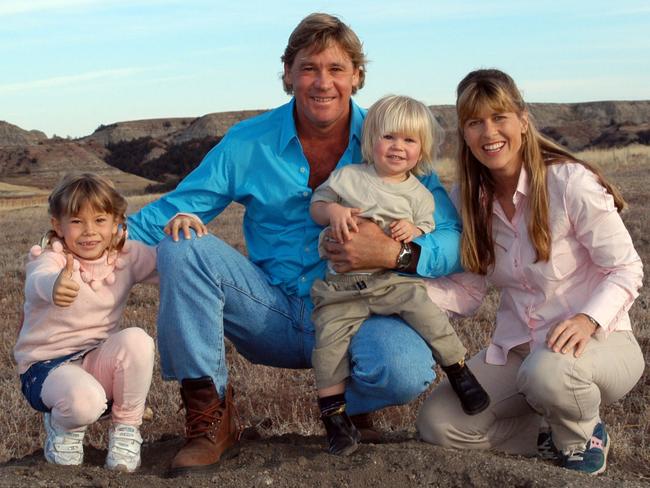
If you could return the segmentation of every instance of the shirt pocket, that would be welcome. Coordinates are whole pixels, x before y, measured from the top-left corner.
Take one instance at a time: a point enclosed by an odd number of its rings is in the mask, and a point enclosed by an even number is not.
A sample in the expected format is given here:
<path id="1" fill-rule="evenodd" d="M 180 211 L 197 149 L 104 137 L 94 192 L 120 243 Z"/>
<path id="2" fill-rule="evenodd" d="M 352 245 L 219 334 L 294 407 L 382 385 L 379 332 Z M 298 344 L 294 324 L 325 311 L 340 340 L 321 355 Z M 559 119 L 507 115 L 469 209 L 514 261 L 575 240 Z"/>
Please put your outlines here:
<path id="1" fill-rule="evenodd" d="M 531 266 L 542 279 L 546 281 L 563 281 L 569 276 L 577 270 L 580 259 L 581 245 L 573 238 L 567 237 L 560 239 L 555 239 L 552 243 L 551 254 L 548 261 L 539 261 Z"/>

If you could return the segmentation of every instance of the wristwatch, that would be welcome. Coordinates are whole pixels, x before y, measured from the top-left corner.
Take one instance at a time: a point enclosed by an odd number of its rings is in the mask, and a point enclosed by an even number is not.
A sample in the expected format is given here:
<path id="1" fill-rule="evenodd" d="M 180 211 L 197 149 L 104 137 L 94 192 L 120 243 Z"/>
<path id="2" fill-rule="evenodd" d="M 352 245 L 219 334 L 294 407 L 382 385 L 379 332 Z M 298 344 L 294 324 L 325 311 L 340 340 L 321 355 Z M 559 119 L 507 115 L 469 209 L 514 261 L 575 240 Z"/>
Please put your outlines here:
<path id="1" fill-rule="evenodd" d="M 403 271 L 407 270 L 411 262 L 413 255 L 413 250 L 411 244 L 402 242 L 401 244 L 401 248 L 396 260 L 396 270 Z"/>

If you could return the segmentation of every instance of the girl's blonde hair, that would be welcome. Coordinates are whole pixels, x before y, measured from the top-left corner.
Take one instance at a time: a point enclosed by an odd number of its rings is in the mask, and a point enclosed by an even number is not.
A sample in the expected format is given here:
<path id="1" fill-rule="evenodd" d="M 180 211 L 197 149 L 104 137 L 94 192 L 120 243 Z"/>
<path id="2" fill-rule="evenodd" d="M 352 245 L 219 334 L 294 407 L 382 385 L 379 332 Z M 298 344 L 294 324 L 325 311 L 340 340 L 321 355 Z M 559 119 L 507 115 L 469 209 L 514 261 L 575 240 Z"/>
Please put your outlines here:
<path id="1" fill-rule="evenodd" d="M 390 95 L 380 99 L 371 106 L 365 118 L 362 135 L 361 147 L 364 160 L 373 165 L 373 147 L 378 138 L 389 133 L 399 133 L 417 137 L 421 143 L 421 150 L 420 159 L 412 171 L 415 176 L 423 176 L 432 172 L 434 162 L 437 158 L 438 148 L 442 141 L 442 130 L 429 109 L 422 103 L 409 97 L 403 96 Z"/>
<path id="2" fill-rule="evenodd" d="M 494 192 L 494 183 L 489 170 L 475 158 L 465 141 L 463 128 L 467 120 L 476 116 L 486 107 L 495 112 L 514 112 L 520 117 L 528 117 L 527 130 L 522 135 L 521 157 L 529 178 L 529 199 L 528 232 L 536 252 L 536 261 L 548 261 L 551 250 L 551 239 L 549 222 L 548 193 L 546 183 L 546 169 L 548 165 L 570 162 L 580 163 L 596 175 L 601 185 L 613 196 L 616 207 L 620 212 L 626 205 L 619 191 L 606 180 L 598 168 L 576 158 L 567 150 L 542 135 L 537 129 L 519 90 L 511 77 L 498 69 L 484 69 L 471 72 L 458 84 L 456 108 L 458 117 L 458 150 L 457 161 L 463 228 L 461 243 L 461 258 L 464 269 L 485 275 L 495 261 L 494 242 L 492 236 L 492 215 Z"/>
<path id="3" fill-rule="evenodd" d="M 75 174 L 71 173 L 64 176 L 53 190 L 48 199 L 48 210 L 51 217 L 60 220 L 67 216 L 77 215 L 85 204 L 89 204 L 94 210 L 104 212 L 113 216 L 117 223 L 121 225 L 122 231 L 116 235 L 108 250 L 121 250 L 124 245 L 127 236 L 126 229 L 126 212 L 128 204 L 125 198 L 116 190 L 112 181 L 102 176 L 90 173 Z M 43 242 L 48 245 L 53 238 L 57 236 L 55 230 L 50 230 L 44 237 Z"/>

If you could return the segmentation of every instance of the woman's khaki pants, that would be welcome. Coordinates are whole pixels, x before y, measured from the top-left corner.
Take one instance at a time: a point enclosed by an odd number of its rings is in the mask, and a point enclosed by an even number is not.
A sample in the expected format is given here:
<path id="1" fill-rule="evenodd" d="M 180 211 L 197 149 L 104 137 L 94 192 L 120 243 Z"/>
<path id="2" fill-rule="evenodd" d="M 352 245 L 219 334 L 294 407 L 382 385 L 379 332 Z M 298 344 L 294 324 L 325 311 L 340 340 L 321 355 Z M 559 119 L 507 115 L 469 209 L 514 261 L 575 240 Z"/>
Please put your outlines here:
<path id="1" fill-rule="evenodd" d="M 482 350 L 468 362 L 472 371 L 491 397 L 491 404 L 486 410 L 475 416 L 464 415 L 457 398 L 446 379 L 435 389 L 424 403 L 418 415 L 417 426 L 421 439 L 437 445 L 461 448 L 494 449 L 525 455 L 535 455 L 537 451 L 536 441 L 542 418 L 550 425 L 555 445 L 561 450 L 583 448 L 600 419 L 599 412 L 601 404 L 609 404 L 621 398 L 634 387 L 641 376 L 645 363 L 641 350 L 631 331 L 612 332 L 606 339 L 594 337 L 578 359 L 571 354 L 556 353 L 545 347 L 531 352 L 527 343 L 510 350 L 506 365 L 492 365 L 485 362 L 486 350 Z"/>

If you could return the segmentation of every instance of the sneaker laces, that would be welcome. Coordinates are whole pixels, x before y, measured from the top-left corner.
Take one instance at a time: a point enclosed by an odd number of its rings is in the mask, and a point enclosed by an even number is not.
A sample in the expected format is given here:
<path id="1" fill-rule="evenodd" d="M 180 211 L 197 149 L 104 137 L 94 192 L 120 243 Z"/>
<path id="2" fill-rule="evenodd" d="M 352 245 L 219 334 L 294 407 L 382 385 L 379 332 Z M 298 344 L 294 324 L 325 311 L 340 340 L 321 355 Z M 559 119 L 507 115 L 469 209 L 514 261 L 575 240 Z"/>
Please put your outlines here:
<path id="1" fill-rule="evenodd" d="M 580 462 L 584 460 L 584 456 L 585 450 L 581 448 L 579 449 L 572 449 L 564 453 L 565 459 L 568 462 Z"/>
<path id="2" fill-rule="evenodd" d="M 584 448 L 577 448 L 571 449 L 563 453 L 567 461 L 572 462 L 578 462 L 583 461 L 584 457 L 586 451 L 592 449 L 597 449 L 604 450 L 605 444 L 602 439 L 594 435 L 590 439 L 587 444 Z"/>

